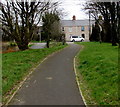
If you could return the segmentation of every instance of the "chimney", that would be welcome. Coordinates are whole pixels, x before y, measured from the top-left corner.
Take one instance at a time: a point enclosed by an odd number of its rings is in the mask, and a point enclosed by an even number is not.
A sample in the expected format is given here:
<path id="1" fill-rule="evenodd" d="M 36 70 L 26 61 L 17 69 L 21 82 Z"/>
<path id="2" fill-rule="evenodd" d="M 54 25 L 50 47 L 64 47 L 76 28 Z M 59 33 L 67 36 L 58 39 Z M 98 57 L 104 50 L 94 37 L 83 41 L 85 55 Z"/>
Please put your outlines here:
<path id="1" fill-rule="evenodd" d="M 73 19 L 71 20 L 76 20 L 76 16 L 74 15 L 73 14 Z"/>

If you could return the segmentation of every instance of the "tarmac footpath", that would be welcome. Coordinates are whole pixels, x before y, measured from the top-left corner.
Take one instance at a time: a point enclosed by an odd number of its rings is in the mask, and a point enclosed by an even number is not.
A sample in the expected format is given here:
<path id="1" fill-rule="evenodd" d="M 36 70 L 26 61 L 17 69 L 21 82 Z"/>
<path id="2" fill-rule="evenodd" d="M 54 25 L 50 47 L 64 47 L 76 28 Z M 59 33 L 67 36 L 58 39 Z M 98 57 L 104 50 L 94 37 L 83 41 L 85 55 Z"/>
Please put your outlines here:
<path id="1" fill-rule="evenodd" d="M 73 60 L 75 56 L 79 51 L 80 49 L 80 45 L 74 44 L 69 44 L 70 46 L 52 55 L 37 67 L 35 71 L 31 75 L 24 83 L 17 93 L 13 98 L 9 105 L 81 105 L 85 106 L 85 105 L 80 94 L 76 81 L 75 75 L 74 68 Z"/>

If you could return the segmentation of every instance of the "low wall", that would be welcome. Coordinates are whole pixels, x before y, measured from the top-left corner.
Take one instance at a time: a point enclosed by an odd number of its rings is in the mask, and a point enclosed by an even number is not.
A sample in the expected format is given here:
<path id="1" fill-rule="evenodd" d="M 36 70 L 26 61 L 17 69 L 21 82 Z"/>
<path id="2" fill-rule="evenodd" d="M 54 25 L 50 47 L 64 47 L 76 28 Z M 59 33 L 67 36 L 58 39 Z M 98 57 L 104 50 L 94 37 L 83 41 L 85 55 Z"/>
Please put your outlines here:
<path id="1" fill-rule="evenodd" d="M 19 50 L 18 46 L 10 46 L 9 43 L 2 43 L 2 53 L 4 53 L 15 52 Z"/>

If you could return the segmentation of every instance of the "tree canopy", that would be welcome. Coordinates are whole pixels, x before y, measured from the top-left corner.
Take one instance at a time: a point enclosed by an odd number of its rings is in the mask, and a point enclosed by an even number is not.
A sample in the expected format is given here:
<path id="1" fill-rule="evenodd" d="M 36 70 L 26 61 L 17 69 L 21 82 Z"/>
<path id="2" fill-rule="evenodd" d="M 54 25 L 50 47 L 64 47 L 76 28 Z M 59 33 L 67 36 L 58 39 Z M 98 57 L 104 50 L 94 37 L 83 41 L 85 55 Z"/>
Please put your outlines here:
<path id="1" fill-rule="evenodd" d="M 54 35 L 54 32 L 57 30 L 59 30 L 59 20 L 60 20 L 59 16 L 56 11 L 49 11 L 51 12 L 48 11 L 46 12 L 45 13 L 42 18 L 43 24 L 43 30 L 45 38 L 45 39 L 47 42 L 47 48 L 49 48 L 49 44 L 51 38 L 52 39 Z M 56 25 L 56 29 L 55 27 Z"/>
<path id="2" fill-rule="evenodd" d="M 105 35 L 102 35 L 102 41 L 105 42 L 112 42 L 112 45 L 116 45 L 116 43 L 119 43 L 120 39 L 119 40 L 120 36 L 119 30 L 120 28 L 120 2 L 92 2 L 93 1 L 91 0 L 91 2 L 88 2 L 87 3 L 86 2 L 85 9 L 89 11 L 90 14 L 102 28 L 103 32 L 104 33 L 101 33 Z M 104 23 L 100 24 L 99 16 L 102 16 L 103 20 L 103 22 Z"/>
<path id="3" fill-rule="evenodd" d="M 57 6 L 57 2 L 50 2 L 49 0 L 43 1 L 36 0 L 32 1 L 32 0 L 28 2 L 28 0 L 21 0 L 21 2 L 17 0 L 6 0 L 5 3 L 0 2 L 1 7 L 0 9 L 1 13 L 2 13 L 0 17 L 0 21 L 2 22 L 2 29 L 6 35 L 8 35 L 13 38 L 16 42 L 20 50 L 23 50 L 28 49 L 28 44 L 31 40 L 32 39 L 34 34 L 35 26 L 37 26 L 41 20 L 43 13 L 48 10 L 52 8 Z"/>

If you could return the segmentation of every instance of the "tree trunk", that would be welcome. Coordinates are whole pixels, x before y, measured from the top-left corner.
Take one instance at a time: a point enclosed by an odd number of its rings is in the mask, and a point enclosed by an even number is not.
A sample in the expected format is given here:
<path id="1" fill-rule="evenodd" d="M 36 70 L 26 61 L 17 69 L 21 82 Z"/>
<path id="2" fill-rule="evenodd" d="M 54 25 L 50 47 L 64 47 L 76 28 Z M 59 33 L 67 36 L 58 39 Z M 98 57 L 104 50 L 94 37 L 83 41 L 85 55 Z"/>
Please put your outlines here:
<path id="1" fill-rule="evenodd" d="M 49 45 L 50 41 L 48 39 L 46 44 L 47 48 L 49 48 Z"/>
<path id="2" fill-rule="evenodd" d="M 112 46 L 117 46 L 117 34 L 114 28 L 114 24 L 112 27 Z"/>
<path id="3" fill-rule="evenodd" d="M 117 37 L 116 26 L 115 28 L 116 23 L 115 22 L 114 23 L 112 19 L 112 31 L 111 29 L 112 33 L 111 31 L 112 37 L 112 46 L 117 46 L 117 40 L 118 42 Z"/>
<path id="4" fill-rule="evenodd" d="M 23 51 L 27 49 L 29 49 L 28 44 L 29 43 L 24 44 L 26 43 L 22 44 L 17 43 L 18 47 L 21 51 Z"/>
<path id="5" fill-rule="evenodd" d="M 116 24 L 115 13 L 115 11 L 114 13 L 115 9 L 115 3 L 113 1 L 111 5 L 111 11 L 110 9 L 111 15 L 111 26 L 112 28 L 111 29 L 112 33 L 111 31 L 112 37 L 112 46 L 117 46 L 117 37 L 116 26 L 117 22 Z"/>
<path id="6" fill-rule="evenodd" d="M 101 32 L 99 34 L 99 39 L 100 45 L 102 43 Z"/>
<path id="7" fill-rule="evenodd" d="M 117 2 L 117 15 L 118 27 L 117 35 L 118 39 L 119 47 L 120 49 L 120 2 Z"/>
<path id="8" fill-rule="evenodd" d="M 108 20 L 104 22 L 104 28 L 105 32 L 104 33 L 103 42 L 111 42 L 112 38 L 111 37 L 111 26 L 109 21 Z"/>
<path id="9" fill-rule="evenodd" d="M 118 27 L 118 39 L 119 49 L 120 47 L 120 24 Z"/>
<path id="10" fill-rule="evenodd" d="M 65 40 L 64 41 L 63 39 L 62 44 L 65 45 Z"/>
<path id="11" fill-rule="evenodd" d="M 119 49 L 120 47 L 120 20 L 119 18 L 119 22 L 118 31 L 118 37 Z"/>
<path id="12" fill-rule="evenodd" d="M 62 38 L 62 44 L 65 45 L 65 35 L 63 35 Z"/>
<path id="13" fill-rule="evenodd" d="M 112 46 L 117 46 L 117 37 L 115 36 L 117 36 L 116 32 L 112 31 L 113 32 L 112 35 Z"/>

